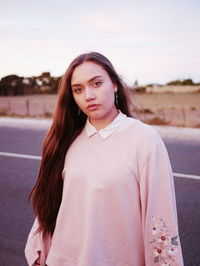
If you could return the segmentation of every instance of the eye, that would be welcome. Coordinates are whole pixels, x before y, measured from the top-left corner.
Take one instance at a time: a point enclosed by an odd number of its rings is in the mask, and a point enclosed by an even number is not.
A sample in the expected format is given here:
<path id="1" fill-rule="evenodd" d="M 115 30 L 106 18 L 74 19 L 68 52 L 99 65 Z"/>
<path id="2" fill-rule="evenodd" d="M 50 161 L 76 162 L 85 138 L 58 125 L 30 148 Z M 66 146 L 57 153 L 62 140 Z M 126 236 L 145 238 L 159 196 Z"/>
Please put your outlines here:
<path id="1" fill-rule="evenodd" d="M 75 93 L 81 93 L 82 89 L 83 88 L 77 88 L 72 91 Z"/>
<path id="2" fill-rule="evenodd" d="M 96 82 L 95 81 L 93 85 L 94 87 L 98 87 L 103 83 L 101 81 L 97 81 Z"/>

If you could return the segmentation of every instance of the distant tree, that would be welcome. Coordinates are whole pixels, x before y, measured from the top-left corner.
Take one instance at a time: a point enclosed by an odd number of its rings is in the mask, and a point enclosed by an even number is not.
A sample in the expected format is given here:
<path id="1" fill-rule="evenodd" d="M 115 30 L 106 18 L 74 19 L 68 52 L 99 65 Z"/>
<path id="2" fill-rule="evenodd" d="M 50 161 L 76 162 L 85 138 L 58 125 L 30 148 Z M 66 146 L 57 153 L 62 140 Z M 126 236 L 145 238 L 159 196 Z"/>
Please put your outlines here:
<path id="1" fill-rule="evenodd" d="M 54 78 L 54 82 L 52 86 L 52 93 L 57 93 L 58 91 L 59 84 L 61 79 L 61 75 L 60 77 Z"/>
<path id="2" fill-rule="evenodd" d="M 195 84 L 192 79 L 186 79 L 182 80 L 178 80 L 172 81 L 167 83 L 167 85 L 195 85 Z"/>
<path id="3" fill-rule="evenodd" d="M 43 77 L 51 77 L 50 72 L 44 72 L 40 75 Z"/>
<path id="4" fill-rule="evenodd" d="M 0 82 L 0 95 L 5 95 L 3 96 L 10 95 L 18 95 L 23 94 L 23 88 L 22 83 L 23 77 L 20 77 L 16 75 L 10 75 L 3 77 Z"/>
<path id="5" fill-rule="evenodd" d="M 169 82 L 165 85 L 181 85 L 181 80 L 176 80 L 174 81 Z"/>
<path id="6" fill-rule="evenodd" d="M 186 79 L 182 81 L 182 84 L 185 85 L 194 85 L 193 80 L 191 79 Z"/>

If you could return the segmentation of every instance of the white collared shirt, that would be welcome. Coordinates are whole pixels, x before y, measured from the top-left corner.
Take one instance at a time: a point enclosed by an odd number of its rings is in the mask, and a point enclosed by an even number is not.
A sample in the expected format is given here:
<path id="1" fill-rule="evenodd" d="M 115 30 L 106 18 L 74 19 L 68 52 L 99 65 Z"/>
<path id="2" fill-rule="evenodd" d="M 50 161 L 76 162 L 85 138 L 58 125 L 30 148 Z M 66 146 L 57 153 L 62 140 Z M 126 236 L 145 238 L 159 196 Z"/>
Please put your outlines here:
<path id="1" fill-rule="evenodd" d="M 99 133 L 103 139 L 107 138 L 110 135 L 115 131 L 126 121 L 127 115 L 121 112 L 122 111 L 118 109 L 119 114 L 118 114 L 114 120 L 109 123 L 106 127 L 100 130 L 98 130 L 90 123 L 89 118 L 88 116 L 85 127 L 86 128 L 86 132 L 88 136 L 89 137 L 95 134 L 95 133 Z"/>

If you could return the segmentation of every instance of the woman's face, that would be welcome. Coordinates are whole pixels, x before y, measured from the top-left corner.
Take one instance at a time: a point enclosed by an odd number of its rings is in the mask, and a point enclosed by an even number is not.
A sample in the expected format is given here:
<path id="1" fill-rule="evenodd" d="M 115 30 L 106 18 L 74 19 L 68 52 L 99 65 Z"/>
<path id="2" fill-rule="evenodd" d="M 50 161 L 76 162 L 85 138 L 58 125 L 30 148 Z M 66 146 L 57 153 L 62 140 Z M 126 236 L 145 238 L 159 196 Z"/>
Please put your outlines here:
<path id="1" fill-rule="evenodd" d="M 75 101 L 81 110 L 90 118 L 90 122 L 97 120 L 104 119 L 108 121 L 111 116 L 118 111 L 114 103 L 115 99 L 114 93 L 117 89 L 116 85 L 112 82 L 107 72 L 99 65 L 95 63 L 91 62 L 85 62 L 80 65 L 76 67 L 72 75 L 71 82 L 72 93 Z"/>

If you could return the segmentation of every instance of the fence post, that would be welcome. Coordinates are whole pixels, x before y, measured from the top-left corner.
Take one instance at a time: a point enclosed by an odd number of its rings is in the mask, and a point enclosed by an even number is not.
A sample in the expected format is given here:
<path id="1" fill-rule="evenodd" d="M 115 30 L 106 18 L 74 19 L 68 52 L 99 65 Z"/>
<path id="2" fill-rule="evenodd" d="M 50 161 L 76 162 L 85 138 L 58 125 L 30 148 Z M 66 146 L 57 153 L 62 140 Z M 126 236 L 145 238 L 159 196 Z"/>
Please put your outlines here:
<path id="1" fill-rule="evenodd" d="M 186 128 L 187 124 L 186 126 L 187 123 L 186 118 L 186 113 L 184 107 L 182 108 L 183 114 L 184 125 Z"/>
<path id="2" fill-rule="evenodd" d="M 30 104 L 29 99 L 26 99 L 26 112 L 29 117 L 30 114 Z"/>

